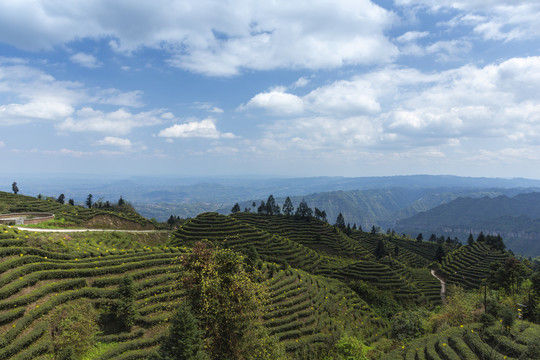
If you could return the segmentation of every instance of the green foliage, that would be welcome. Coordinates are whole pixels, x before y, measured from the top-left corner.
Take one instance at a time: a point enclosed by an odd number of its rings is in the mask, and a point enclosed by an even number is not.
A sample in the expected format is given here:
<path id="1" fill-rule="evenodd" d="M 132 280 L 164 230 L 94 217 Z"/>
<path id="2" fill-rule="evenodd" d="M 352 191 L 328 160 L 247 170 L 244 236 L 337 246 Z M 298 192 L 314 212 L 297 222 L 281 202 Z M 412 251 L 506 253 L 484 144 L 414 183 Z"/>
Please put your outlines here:
<path id="1" fill-rule="evenodd" d="M 208 243 L 198 242 L 193 246 L 193 253 L 184 257 L 183 262 L 184 268 L 187 273 L 182 280 L 187 289 L 187 297 L 196 313 L 205 332 L 208 353 L 214 359 L 248 359 L 249 357 L 242 345 L 246 343 L 244 339 L 249 328 L 253 326 L 261 326 L 262 311 L 267 292 L 261 283 L 254 282 L 243 266 L 243 259 L 239 254 L 227 249 L 213 249 Z M 270 343 L 266 342 L 258 345 L 262 346 Z"/>
<path id="2" fill-rule="evenodd" d="M 479 320 L 482 324 L 482 328 L 486 328 L 494 324 L 496 319 L 495 318 L 492 314 L 488 313 L 484 313 L 480 316 Z"/>
<path id="3" fill-rule="evenodd" d="M 294 213 L 294 207 L 291 200 L 289 196 L 287 196 L 283 206 L 283 214 L 290 216 L 291 215 Z"/>
<path id="4" fill-rule="evenodd" d="M 234 203 L 236 204 L 232 207 L 231 212 L 232 213 L 240 212 L 241 210 L 240 205 L 238 203 Z"/>
<path id="5" fill-rule="evenodd" d="M 203 352 L 203 332 L 199 327 L 198 322 L 192 311 L 190 306 L 185 302 L 180 302 L 171 322 L 167 335 L 163 340 L 159 350 L 159 360 L 202 360 L 209 357 Z"/>
<path id="6" fill-rule="evenodd" d="M 436 250 L 434 260 L 440 263 L 441 263 L 445 256 L 446 255 L 443 247 L 442 244 L 439 244 Z"/>
<path id="7" fill-rule="evenodd" d="M 130 331 L 131 327 L 135 324 L 136 311 L 135 306 L 135 292 L 132 275 L 125 275 L 121 284 L 119 288 L 119 301 L 116 310 L 116 316 L 120 323 L 121 328 L 126 331 Z"/>
<path id="8" fill-rule="evenodd" d="M 366 352 L 367 348 L 358 338 L 348 335 L 343 335 L 336 344 L 337 359 L 342 360 L 366 360 Z"/>
<path id="9" fill-rule="evenodd" d="M 391 321 L 392 337 L 402 342 L 407 341 L 420 336 L 425 333 L 424 322 L 426 316 L 425 312 L 419 311 L 404 311 L 393 316 Z"/>
<path id="10" fill-rule="evenodd" d="M 501 311 L 500 316 L 502 321 L 501 323 L 504 329 L 508 331 L 510 330 L 510 329 L 514 323 L 516 316 L 516 312 L 511 309 L 507 307 Z"/>
<path id="11" fill-rule="evenodd" d="M 375 256 L 378 260 L 388 255 L 388 253 L 385 242 L 381 239 L 380 238 L 375 249 L 374 254 Z"/>
<path id="12" fill-rule="evenodd" d="M 313 212 L 313 210 L 309 207 L 304 199 L 303 199 L 296 210 L 295 215 L 302 218 L 306 217 L 308 218 L 312 216 Z"/>
<path id="13" fill-rule="evenodd" d="M 391 294 L 387 292 L 379 290 L 376 288 L 362 281 L 357 281 L 350 284 L 351 288 L 374 309 L 377 313 L 386 318 L 388 318 L 402 310 L 402 308 Z"/>
<path id="14" fill-rule="evenodd" d="M 491 287 L 496 289 L 503 288 L 508 292 L 514 294 L 518 289 L 525 277 L 528 275 L 529 271 L 523 263 L 514 257 L 510 257 L 503 262 L 495 263 L 491 264 L 491 271 L 489 280 Z"/>
<path id="15" fill-rule="evenodd" d="M 91 348 L 94 342 L 94 338 L 97 331 L 96 319 L 97 315 L 92 303 L 84 299 L 80 299 L 67 304 L 62 305 L 51 317 L 50 321 L 51 331 L 51 335 L 56 355 L 59 359 L 77 359 L 81 357 L 84 352 Z"/>
<path id="16" fill-rule="evenodd" d="M 342 213 L 339 213 L 336 220 L 335 226 L 343 231 L 344 229 L 345 231 L 345 221 L 343 216 Z"/>
<path id="17" fill-rule="evenodd" d="M 429 320 L 430 327 L 433 332 L 439 331 L 454 326 L 459 326 L 471 323 L 477 320 L 480 313 L 476 310 L 482 307 L 482 300 L 479 294 L 465 291 L 464 289 L 458 286 L 452 285 L 447 290 L 446 304 L 441 307 L 440 311 L 432 315 Z"/>

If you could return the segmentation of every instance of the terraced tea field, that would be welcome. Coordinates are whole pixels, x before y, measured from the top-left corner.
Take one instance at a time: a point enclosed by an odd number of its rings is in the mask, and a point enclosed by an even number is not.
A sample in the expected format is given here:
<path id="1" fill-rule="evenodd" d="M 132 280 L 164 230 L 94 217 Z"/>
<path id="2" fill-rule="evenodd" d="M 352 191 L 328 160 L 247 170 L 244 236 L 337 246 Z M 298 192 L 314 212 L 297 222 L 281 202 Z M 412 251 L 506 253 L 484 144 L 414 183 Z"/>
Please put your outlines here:
<path id="1" fill-rule="evenodd" d="M 414 341 L 400 349 L 394 351 L 383 358 L 387 360 L 403 359 L 408 360 L 420 359 L 441 360 L 458 360 L 462 359 L 473 360 L 493 359 L 497 360 L 524 359 L 535 359 L 534 348 L 540 338 L 540 326 L 525 322 L 518 322 L 509 332 L 503 331 L 500 323 L 484 329 L 478 324 L 451 328 L 438 334 L 430 335 Z M 530 353 L 532 357 L 524 354 Z"/>
<path id="2" fill-rule="evenodd" d="M 233 216 L 205 213 L 185 222 L 181 228 L 170 234 L 159 232 L 139 234 L 117 232 L 97 233 L 41 233 L 0 226 L 0 359 L 52 359 L 55 351 L 53 317 L 65 306 L 86 300 L 99 315 L 99 328 L 91 359 L 144 359 L 155 354 L 167 331 L 171 317 L 185 294 L 181 279 L 184 273 L 181 263 L 181 256 L 191 253 L 194 242 L 206 239 L 222 247 L 242 252 L 258 270 L 258 279 L 267 285 L 269 293 L 263 316 L 264 325 L 284 346 L 291 359 L 302 358 L 299 354 L 324 352 L 344 334 L 357 336 L 368 344 L 390 337 L 389 319 L 380 318 L 365 301 L 349 287 L 361 281 L 384 294 L 389 294 L 405 307 L 425 306 L 431 309 L 441 304 L 440 282 L 431 275 L 425 264 L 435 265 L 432 260 L 435 244 L 415 241 L 401 237 L 355 232 L 350 236 L 319 220 L 240 213 Z M 388 354 L 397 359 L 481 359 L 488 353 L 510 358 L 522 353 L 538 327 L 513 329 L 513 337 L 501 337 L 496 328 L 481 332 L 477 325 L 469 325 L 417 340 Z M 495 252 L 484 243 L 455 249 L 450 246 L 439 272 L 450 282 L 476 289 L 489 269 L 489 262 L 504 260 L 508 255 L 503 252 Z M 136 323 L 129 331 L 120 331 L 111 312 L 121 300 L 121 286 L 127 274 L 134 280 Z M 24 200 L 13 206 L 18 209 L 58 212 L 67 216 L 65 209 L 73 211 L 74 222 L 83 223 L 99 212 L 35 199 L 26 204 Z M 381 239 L 392 253 L 377 261 L 372 253 Z"/>
<path id="3" fill-rule="evenodd" d="M 135 235 L 111 233 L 105 234 L 51 234 L 45 235 L 0 226 L 0 333 L 2 337 L 0 344 L 0 359 L 47 359 L 53 349 L 50 318 L 58 307 L 82 299 L 89 299 L 97 309 L 118 301 L 120 284 L 127 273 L 134 279 L 137 315 L 135 325 L 128 333 L 111 333 L 102 328 L 96 340 L 99 346 L 98 359 L 144 359 L 156 349 L 165 333 L 168 322 L 178 302 L 185 294 L 178 281 L 182 271 L 178 257 L 191 250 L 187 247 L 162 243 L 158 245 L 135 241 Z M 291 353 L 305 346 L 320 346 L 337 334 L 346 330 L 369 338 L 383 336 L 388 332 L 388 325 L 371 311 L 368 305 L 342 283 L 294 269 L 283 269 L 270 274 L 265 263 L 263 270 L 271 293 L 264 320 L 271 334 L 276 335 Z"/>
<path id="4" fill-rule="evenodd" d="M 4 192 L 0 192 L 0 208 L 2 213 L 42 212 L 54 214 L 57 221 L 62 220 L 70 226 L 108 228 L 121 227 L 135 229 L 155 229 L 154 225 L 149 221 L 140 215 L 132 213 L 122 213 L 93 208 L 87 208 L 80 206 L 73 206 L 61 204 L 55 201 L 35 198 L 30 196 L 18 195 Z"/>

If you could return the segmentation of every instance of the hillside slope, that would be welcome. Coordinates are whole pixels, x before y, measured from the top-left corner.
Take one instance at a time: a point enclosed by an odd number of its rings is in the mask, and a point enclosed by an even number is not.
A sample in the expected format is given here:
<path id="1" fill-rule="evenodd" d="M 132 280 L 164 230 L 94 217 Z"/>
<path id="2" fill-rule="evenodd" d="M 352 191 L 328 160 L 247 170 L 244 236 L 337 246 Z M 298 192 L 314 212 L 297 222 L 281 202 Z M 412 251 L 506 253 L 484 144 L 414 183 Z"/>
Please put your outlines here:
<path id="1" fill-rule="evenodd" d="M 457 236 L 463 240 L 467 239 L 470 232 L 477 236 L 481 231 L 487 234 L 500 234 L 504 239 L 507 247 L 518 253 L 533 257 L 540 255 L 540 242 L 536 241 L 540 236 L 540 193 L 519 194 L 513 197 L 506 196 L 474 198 L 460 198 L 398 222 L 395 227 L 398 231 L 413 234 L 421 232 L 425 235 L 432 233 L 448 236 Z"/>

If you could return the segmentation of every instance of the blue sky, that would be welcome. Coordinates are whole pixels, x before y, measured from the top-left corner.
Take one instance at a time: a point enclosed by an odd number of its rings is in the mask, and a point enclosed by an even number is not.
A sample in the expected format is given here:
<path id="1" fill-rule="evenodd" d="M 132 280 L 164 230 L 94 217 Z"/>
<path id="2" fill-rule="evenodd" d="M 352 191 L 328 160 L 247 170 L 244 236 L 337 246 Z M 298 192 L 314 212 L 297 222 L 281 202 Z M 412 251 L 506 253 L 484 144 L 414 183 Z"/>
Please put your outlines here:
<path id="1" fill-rule="evenodd" d="M 3 174 L 64 172 L 124 175 L 173 175 L 354 176 L 412 174 L 416 173 L 540 178 L 540 2 L 533 0 L 301 0 L 295 1 L 127 0 L 10 0 L 0 2 L 0 162 Z"/>

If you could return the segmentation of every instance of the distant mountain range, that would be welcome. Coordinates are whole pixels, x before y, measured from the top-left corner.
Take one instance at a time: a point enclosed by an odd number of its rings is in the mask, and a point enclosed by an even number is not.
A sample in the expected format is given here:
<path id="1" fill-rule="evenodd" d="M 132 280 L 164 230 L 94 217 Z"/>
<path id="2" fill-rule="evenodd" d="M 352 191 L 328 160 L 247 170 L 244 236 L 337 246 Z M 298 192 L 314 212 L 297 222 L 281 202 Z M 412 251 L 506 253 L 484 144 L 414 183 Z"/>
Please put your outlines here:
<path id="1" fill-rule="evenodd" d="M 459 198 L 447 203 L 417 214 L 409 218 L 398 221 L 395 226 L 398 231 L 416 234 L 422 232 L 424 236 L 434 233 L 438 235 L 457 236 L 464 240 L 471 232 L 475 237 L 482 231 L 486 234 L 500 234 L 503 238 L 507 247 L 518 253 L 530 256 L 540 256 L 540 192 L 520 194 L 511 197 L 505 196 L 473 198 L 469 197 Z"/>
<path id="2" fill-rule="evenodd" d="M 340 211 L 344 216 L 346 223 L 356 224 L 365 230 L 377 225 L 384 231 L 389 228 L 416 236 L 417 232 L 453 235 L 465 240 L 471 230 L 476 234 L 481 229 L 491 232 L 500 232 L 513 250 L 526 253 L 530 250 L 529 241 L 536 236 L 536 217 L 527 211 L 519 212 L 512 204 L 519 199 L 516 195 L 540 191 L 540 180 L 518 178 L 512 179 L 422 175 L 354 178 L 339 177 L 285 178 L 272 179 L 252 177 L 221 178 L 131 177 L 124 179 L 103 179 L 98 176 L 88 177 L 68 175 L 44 177 L 40 175 L 32 176 L 11 176 L 1 175 L 0 180 L 0 190 L 11 192 L 11 182 L 17 181 L 22 194 L 32 195 L 57 196 L 63 193 L 67 199 L 73 198 L 77 204 L 83 204 L 88 194 L 93 194 L 94 202 L 100 199 L 115 201 L 121 196 L 133 204 L 144 217 L 165 221 L 170 215 L 184 217 L 194 217 L 202 212 L 215 211 L 225 214 L 229 213 L 235 202 L 254 211 L 261 201 L 273 194 L 278 204 L 282 205 L 286 196 L 290 196 L 296 207 L 304 198 L 310 207 L 326 211 L 329 222 L 334 223 Z M 493 209 L 510 209 L 501 214 L 484 206 L 492 201 L 497 203 Z M 437 208 L 445 204 L 456 206 L 453 211 Z M 467 212 L 476 201 L 482 204 Z M 469 198 L 470 204 L 459 198 Z"/>

